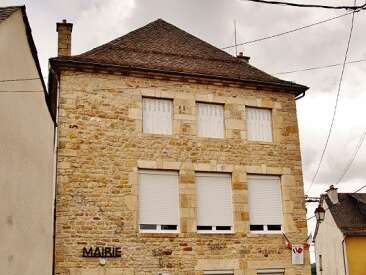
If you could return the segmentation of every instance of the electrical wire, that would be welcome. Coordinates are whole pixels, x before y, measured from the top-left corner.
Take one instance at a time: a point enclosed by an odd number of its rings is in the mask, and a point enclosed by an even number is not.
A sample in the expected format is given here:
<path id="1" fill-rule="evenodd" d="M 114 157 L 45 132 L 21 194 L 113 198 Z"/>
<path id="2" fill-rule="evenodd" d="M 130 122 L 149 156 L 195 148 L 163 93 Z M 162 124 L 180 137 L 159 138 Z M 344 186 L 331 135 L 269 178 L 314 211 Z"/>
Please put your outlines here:
<path id="1" fill-rule="evenodd" d="M 349 49 L 353 31 L 354 23 L 355 13 L 353 13 L 351 23 L 351 25 L 348 38 L 346 50 L 343 63 L 342 69 L 338 86 L 335 104 L 331 122 L 326 140 L 324 147 L 322 151 L 320 160 L 319 161 L 316 171 L 308 188 L 306 193 L 308 194 L 315 181 L 321 167 L 322 162 L 327 148 L 333 128 L 336 114 L 338 105 L 341 88 L 342 83 L 345 69 L 345 66 L 347 61 Z M 355 0 L 355 4 L 356 4 L 356 0 Z"/>
<path id="2" fill-rule="evenodd" d="M 324 23 L 338 19 L 354 13 L 355 12 L 349 12 L 344 14 L 333 17 L 319 21 L 315 22 L 311 24 L 300 27 L 276 34 L 271 35 L 264 37 L 235 44 L 237 45 L 235 46 L 240 46 L 254 43 L 269 39 L 278 37 L 284 35 L 288 34 L 301 30 L 308 28 Z M 236 47 L 234 46 L 236 45 L 232 45 L 228 46 L 221 48 L 223 50 Z M 359 9 L 357 12 L 360 11 Z"/>
<path id="3" fill-rule="evenodd" d="M 346 167 L 341 175 L 337 181 L 334 185 L 336 186 L 337 185 L 342 181 L 344 177 L 347 173 L 351 167 L 354 161 L 355 160 L 360 149 L 361 148 L 366 136 L 366 129 L 365 129 L 362 134 L 357 145 L 352 157 L 348 163 Z"/>
<path id="4" fill-rule="evenodd" d="M 290 71 L 284 71 L 276 73 L 273 74 L 277 75 L 281 75 L 294 73 L 308 71 L 323 69 L 328 68 L 334 67 L 341 66 L 344 64 L 342 63 L 337 63 L 335 64 L 327 65 L 316 67 L 312 67 L 301 69 L 294 70 Z M 366 60 L 366 59 L 359 59 L 361 60 L 357 60 L 346 62 L 346 64 L 352 64 L 356 63 L 365 62 Z"/>
<path id="5" fill-rule="evenodd" d="M 308 8 L 315 8 L 334 9 L 339 9 L 354 10 L 366 7 L 366 4 L 359 6 L 353 5 L 355 6 L 331 6 L 327 5 L 307 4 L 302 4 L 287 2 L 275 1 L 255 0 L 241 0 L 243 1 L 261 3 L 266 4 L 277 5 L 281 5 L 297 7 Z"/>

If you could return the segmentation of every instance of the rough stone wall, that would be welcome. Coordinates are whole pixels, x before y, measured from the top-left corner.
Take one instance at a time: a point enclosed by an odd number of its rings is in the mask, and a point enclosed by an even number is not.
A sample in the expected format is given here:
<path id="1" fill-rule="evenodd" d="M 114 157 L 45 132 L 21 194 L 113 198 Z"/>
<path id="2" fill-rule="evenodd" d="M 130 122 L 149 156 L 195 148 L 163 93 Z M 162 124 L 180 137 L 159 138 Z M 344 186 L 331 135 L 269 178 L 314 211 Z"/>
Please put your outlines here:
<path id="1" fill-rule="evenodd" d="M 59 138 L 57 184 L 56 254 L 56 274 L 62 275 L 71 274 L 157 274 L 162 271 L 171 274 L 189 274 L 202 275 L 204 270 L 234 270 L 236 274 L 255 275 L 257 268 L 285 268 L 285 274 L 310 274 L 309 253 L 305 254 L 305 265 L 295 266 L 291 264 L 291 251 L 285 247 L 283 235 L 277 234 L 250 234 L 249 229 L 249 219 L 246 177 L 248 173 L 281 175 L 281 182 L 284 218 L 284 230 L 291 241 L 303 243 L 307 233 L 303 192 L 300 149 L 294 97 L 286 93 L 194 83 L 181 85 L 177 82 L 111 74 L 64 71 L 61 75 L 59 115 Z M 138 206 L 137 178 L 138 168 L 173 169 L 179 171 L 180 211 L 180 234 L 138 233 Z M 196 219 L 195 171 L 223 171 L 232 173 L 234 224 L 234 234 L 199 234 L 195 233 Z M 142 96 L 174 99 L 173 135 L 142 134 Z M 226 139 L 202 138 L 196 136 L 196 101 L 225 103 L 225 121 Z M 272 107 L 274 143 L 251 142 L 246 139 L 245 106 Z M 83 247 L 97 245 L 122 246 L 122 258 L 108 259 L 105 266 L 101 267 L 97 258 L 81 258 Z"/>

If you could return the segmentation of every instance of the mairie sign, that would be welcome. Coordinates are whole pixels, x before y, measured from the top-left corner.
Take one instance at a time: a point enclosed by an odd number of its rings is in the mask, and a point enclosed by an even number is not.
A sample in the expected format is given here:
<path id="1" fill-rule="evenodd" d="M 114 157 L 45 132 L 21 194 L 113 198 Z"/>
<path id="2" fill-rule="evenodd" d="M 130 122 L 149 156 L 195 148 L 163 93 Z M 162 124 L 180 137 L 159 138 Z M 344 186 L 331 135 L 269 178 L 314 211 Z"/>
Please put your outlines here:
<path id="1" fill-rule="evenodd" d="M 90 248 L 84 247 L 83 250 L 82 256 L 85 257 L 107 258 L 112 258 L 121 257 L 122 252 L 121 251 L 121 247 L 103 247 L 98 246 L 94 247 L 88 247 Z"/>

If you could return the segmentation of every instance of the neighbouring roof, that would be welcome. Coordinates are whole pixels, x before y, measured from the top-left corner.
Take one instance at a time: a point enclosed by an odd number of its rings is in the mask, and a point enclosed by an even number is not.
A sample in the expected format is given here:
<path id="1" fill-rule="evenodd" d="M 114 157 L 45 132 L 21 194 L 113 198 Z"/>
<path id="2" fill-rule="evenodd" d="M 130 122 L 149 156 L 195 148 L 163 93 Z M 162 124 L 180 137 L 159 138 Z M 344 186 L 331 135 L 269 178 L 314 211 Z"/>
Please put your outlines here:
<path id="1" fill-rule="evenodd" d="M 76 63 L 94 63 L 106 65 L 119 66 L 132 69 L 140 69 L 181 74 L 188 74 L 200 77 L 209 77 L 246 82 L 251 82 L 265 84 L 275 86 L 284 86 L 296 91 L 297 95 L 309 89 L 305 86 L 291 82 L 282 80 L 268 74 L 254 67 L 192 35 L 161 19 L 159 19 L 110 42 L 82 54 L 69 57 L 58 57 L 50 60 L 53 61 L 68 61 Z"/>
<path id="2" fill-rule="evenodd" d="M 366 235 L 366 193 L 338 193 L 340 203 L 333 205 L 328 197 L 329 196 L 324 196 L 325 200 L 334 219 L 339 229 L 346 235 Z"/>

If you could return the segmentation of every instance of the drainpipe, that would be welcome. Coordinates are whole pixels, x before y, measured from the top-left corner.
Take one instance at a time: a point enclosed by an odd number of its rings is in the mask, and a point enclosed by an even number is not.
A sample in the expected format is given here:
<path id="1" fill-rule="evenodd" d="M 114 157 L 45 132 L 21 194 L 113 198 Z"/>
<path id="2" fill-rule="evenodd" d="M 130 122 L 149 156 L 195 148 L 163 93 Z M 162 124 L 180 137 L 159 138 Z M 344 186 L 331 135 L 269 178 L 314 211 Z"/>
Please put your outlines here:
<path id="1" fill-rule="evenodd" d="M 344 273 L 345 275 L 349 274 L 347 272 L 347 268 L 345 254 L 345 238 L 347 237 L 344 237 L 342 241 L 342 249 L 343 259 L 344 269 Z"/>

